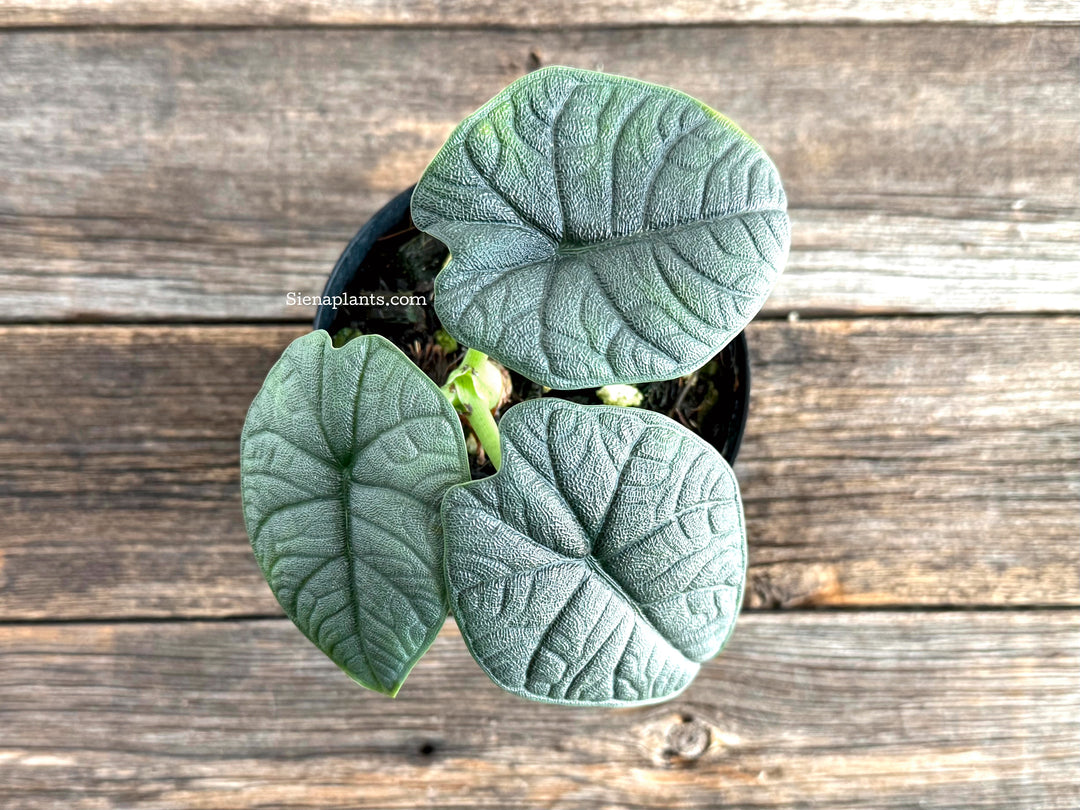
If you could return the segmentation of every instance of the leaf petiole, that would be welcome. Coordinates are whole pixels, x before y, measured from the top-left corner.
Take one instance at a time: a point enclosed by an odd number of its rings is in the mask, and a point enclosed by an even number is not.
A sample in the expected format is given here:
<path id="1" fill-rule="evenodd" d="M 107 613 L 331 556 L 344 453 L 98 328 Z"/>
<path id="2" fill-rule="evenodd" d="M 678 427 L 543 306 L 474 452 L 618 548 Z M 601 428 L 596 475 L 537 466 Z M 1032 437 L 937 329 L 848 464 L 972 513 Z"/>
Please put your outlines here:
<path id="1" fill-rule="evenodd" d="M 501 467 L 501 457 L 499 431 L 493 416 L 482 397 L 477 395 L 471 378 L 467 377 L 458 381 L 457 386 L 458 399 L 464 408 L 459 410 L 465 417 L 480 443 L 496 470 Z"/>
<path id="2" fill-rule="evenodd" d="M 501 467 L 501 453 L 499 431 L 492 412 L 501 405 L 504 397 L 504 387 L 503 372 L 483 353 L 473 349 L 468 349 L 460 365 L 449 373 L 447 381 L 441 390 L 457 410 L 467 421 L 496 470 Z"/>

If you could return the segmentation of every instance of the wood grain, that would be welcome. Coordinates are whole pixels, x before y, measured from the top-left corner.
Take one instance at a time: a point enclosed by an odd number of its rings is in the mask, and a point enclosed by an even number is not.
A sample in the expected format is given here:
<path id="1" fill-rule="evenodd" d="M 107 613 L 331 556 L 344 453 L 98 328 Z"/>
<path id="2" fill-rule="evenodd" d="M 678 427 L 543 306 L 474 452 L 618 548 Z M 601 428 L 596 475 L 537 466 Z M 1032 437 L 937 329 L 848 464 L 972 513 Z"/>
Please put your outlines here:
<path id="1" fill-rule="evenodd" d="M 916 603 L 959 604 L 1080 602 L 1080 572 L 1076 541 L 1080 534 L 1080 397 L 1080 365 L 1076 361 L 1080 322 L 1070 319 L 886 319 L 752 324 L 749 330 L 753 378 L 750 420 L 737 468 L 744 494 L 753 547 L 752 605 Z"/>
<path id="2" fill-rule="evenodd" d="M 748 602 L 753 607 L 813 605 L 1047 605 L 1080 603 L 1076 546 L 1080 484 L 1080 371 L 1075 360 L 1080 318 L 883 319 L 755 323 L 750 330 L 754 377 L 751 416 L 738 466 L 748 520 L 752 563 Z M 279 353 L 302 329 L 287 327 L 26 327 L 0 328 L 0 526 L 0 619 L 177 616 L 278 615 L 279 611 L 255 566 L 242 525 L 238 489 L 238 436 L 247 406 Z"/>
<path id="3" fill-rule="evenodd" d="M 474 0 L 467 2 L 435 2 L 423 0 L 168 0 L 0 0 L 0 26 L 281 26 L 504 26 L 515 27 L 754 23 L 914 23 L 935 22 L 987 24 L 1080 22 L 1080 10 L 1068 0 L 1013 0 L 1009 2 L 988 2 L 984 0 L 929 0 L 915 4 L 870 0 L 674 0 L 658 4 L 652 0 L 553 0 L 549 2 Z"/>
<path id="4" fill-rule="evenodd" d="M 0 778 L 8 807 L 24 810 L 139 808 L 459 808 L 808 808 L 1072 810 L 1080 798 L 1080 702 L 1076 688 L 1079 621 L 1075 612 L 750 614 L 742 617 L 728 651 L 706 665 L 690 689 L 667 705 L 635 710 L 580 710 L 530 703 L 500 692 L 474 664 L 451 623 L 393 701 L 357 688 L 285 621 L 0 627 L 0 705 L 5 706 Z"/>
<path id="5" fill-rule="evenodd" d="M 1080 28 L 910 27 L 737 26 L 525 31 L 483 30 L 8 31 L 0 38 L 0 320 L 306 320 L 310 312 L 286 305 L 286 291 L 317 292 L 349 236 L 386 198 L 413 182 L 457 121 L 531 66 L 558 63 L 605 69 L 679 87 L 724 111 L 759 140 L 776 160 L 790 195 L 794 228 L 792 258 L 766 312 L 859 313 L 1080 312 L 1080 175 L 1074 170 L 1080 129 Z"/>

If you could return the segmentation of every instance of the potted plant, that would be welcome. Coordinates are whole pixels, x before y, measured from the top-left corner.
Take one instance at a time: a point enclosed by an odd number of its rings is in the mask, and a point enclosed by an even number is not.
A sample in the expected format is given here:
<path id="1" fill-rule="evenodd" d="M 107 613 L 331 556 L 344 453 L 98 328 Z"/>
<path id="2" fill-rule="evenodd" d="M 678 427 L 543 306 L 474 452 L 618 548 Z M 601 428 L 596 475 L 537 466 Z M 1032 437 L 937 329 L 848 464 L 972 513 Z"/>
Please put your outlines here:
<path id="1" fill-rule="evenodd" d="M 295 340 L 271 371 L 249 411 L 242 435 L 241 482 L 245 521 L 257 560 L 287 616 L 349 676 L 366 687 L 394 696 L 451 611 L 475 660 L 499 686 L 523 697 L 560 704 L 618 706 L 658 702 L 679 693 L 729 639 L 740 606 L 746 571 L 746 535 L 738 484 L 721 452 L 695 432 L 717 406 L 704 407 L 728 368 L 716 359 L 761 307 L 786 259 L 789 239 L 786 199 L 775 168 L 761 148 L 727 119 L 685 94 L 637 80 L 553 66 L 517 80 L 458 126 L 413 189 L 393 201 L 353 240 L 331 278 L 315 325 L 325 327 Z M 745 413 L 745 370 L 741 397 L 725 397 L 722 448 L 733 458 Z M 645 399 L 665 392 L 701 400 L 693 414 Z M 350 294 L 356 278 L 381 288 Z M 384 334 L 367 332 L 375 320 Z"/>

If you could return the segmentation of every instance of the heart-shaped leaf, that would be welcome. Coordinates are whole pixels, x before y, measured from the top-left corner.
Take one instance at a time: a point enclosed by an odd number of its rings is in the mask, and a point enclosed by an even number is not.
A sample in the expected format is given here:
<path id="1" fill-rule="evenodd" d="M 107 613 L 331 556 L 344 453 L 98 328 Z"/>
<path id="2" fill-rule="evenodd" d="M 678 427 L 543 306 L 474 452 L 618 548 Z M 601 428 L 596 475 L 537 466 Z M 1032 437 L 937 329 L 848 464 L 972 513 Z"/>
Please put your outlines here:
<path id="1" fill-rule="evenodd" d="M 440 503 L 449 486 L 469 480 L 469 467 L 459 417 L 435 385 L 393 345 L 379 336 L 362 336 L 335 350 L 328 335 L 320 330 L 296 339 L 274 366 L 248 412 L 241 440 L 241 485 L 245 520 L 256 558 L 281 606 L 307 637 L 358 683 L 377 691 L 395 695 L 414 664 L 432 643 L 446 616 Z"/>
<path id="2" fill-rule="evenodd" d="M 556 66 L 520 78 L 458 126 L 422 176 L 411 202 L 415 224 L 449 245 L 452 260 L 436 279 L 434 306 L 444 326 L 455 337 L 546 386 L 563 389 L 674 378 L 697 369 L 733 338 L 760 309 L 786 259 L 790 235 L 785 196 L 776 170 L 762 149 L 726 118 L 683 93 L 631 79 Z"/>
<path id="3" fill-rule="evenodd" d="M 582 406 L 551 398 L 516 404 L 501 421 L 503 467 L 493 477 L 451 488 L 443 502 L 448 586 L 452 610 L 473 656 L 496 683 L 513 693 L 543 701 L 568 704 L 615 705 L 656 702 L 670 697 L 689 685 L 703 661 L 716 654 L 728 638 L 740 606 L 746 567 L 745 529 L 737 481 L 727 464 L 712 447 L 668 418 L 655 413 L 608 406 Z"/>

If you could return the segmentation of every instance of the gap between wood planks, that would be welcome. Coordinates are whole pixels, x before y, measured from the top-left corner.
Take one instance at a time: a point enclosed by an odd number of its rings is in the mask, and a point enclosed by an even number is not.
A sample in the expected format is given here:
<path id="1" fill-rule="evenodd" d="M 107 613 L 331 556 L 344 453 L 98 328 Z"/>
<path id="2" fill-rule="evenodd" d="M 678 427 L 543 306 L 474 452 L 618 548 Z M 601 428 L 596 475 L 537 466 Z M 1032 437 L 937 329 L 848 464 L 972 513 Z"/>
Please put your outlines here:
<path id="1" fill-rule="evenodd" d="M 985 614 L 1004 613 L 1080 613 L 1080 606 L 1072 604 L 1041 604 L 999 605 L 974 603 L 966 605 L 947 605 L 927 606 L 919 605 L 817 606 L 796 608 L 766 608 L 742 607 L 739 616 L 764 615 L 790 613 L 821 615 L 867 614 L 930 615 L 957 613 Z M 109 618 L 57 618 L 0 619 L 0 628 L 71 626 L 97 627 L 119 625 L 164 625 L 182 622 L 215 623 L 246 623 L 279 622 L 287 619 L 283 612 L 273 613 L 235 614 L 184 616 L 128 616 Z M 453 615 L 446 620 L 453 624 Z"/>
<path id="2" fill-rule="evenodd" d="M 420 0 L 364 0 L 360 2 L 300 2 L 296 0 L 119 0 L 91 4 L 77 0 L 0 0 L 0 28 L 38 27 L 45 28 L 126 27 L 183 28 L 322 27 L 376 28 L 383 27 L 490 27 L 539 29 L 562 27 L 612 27 L 759 24 L 932 24 L 951 23 L 985 25 L 1060 24 L 1080 22 L 1080 11 L 1068 0 L 1021 0 L 1005 3 L 979 2 L 975 0 L 930 0 L 916 4 L 854 0 L 683 0 L 636 2 L 632 0 L 554 0 L 540 3 L 527 1 L 431 3 Z"/>
<path id="3" fill-rule="evenodd" d="M 881 321 L 894 321 L 905 319 L 924 321 L 969 319 L 973 321 L 991 321 L 997 319 L 1057 319 L 1080 314 L 1080 309 L 1070 310 L 967 311 L 963 310 L 922 313 L 913 313 L 901 311 L 886 311 L 856 314 L 841 310 L 837 311 L 813 309 L 807 310 L 794 309 L 788 312 L 780 311 L 761 312 L 753 318 L 753 323 L 800 322 Z M 312 307 L 309 314 L 293 319 L 274 318 L 246 320 L 230 323 L 214 319 L 193 319 L 159 320 L 125 319 L 113 316 L 106 320 L 82 320 L 52 321 L 48 320 L 0 321 L 0 328 L 24 328 L 45 327 L 61 329 L 68 328 L 83 330 L 99 328 L 106 329 L 120 327 L 143 328 L 161 327 L 166 328 L 211 328 L 252 327 L 273 328 L 311 327 L 316 309 Z"/>

